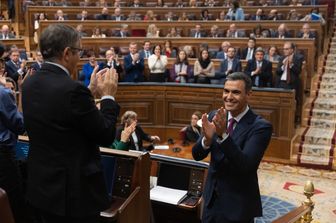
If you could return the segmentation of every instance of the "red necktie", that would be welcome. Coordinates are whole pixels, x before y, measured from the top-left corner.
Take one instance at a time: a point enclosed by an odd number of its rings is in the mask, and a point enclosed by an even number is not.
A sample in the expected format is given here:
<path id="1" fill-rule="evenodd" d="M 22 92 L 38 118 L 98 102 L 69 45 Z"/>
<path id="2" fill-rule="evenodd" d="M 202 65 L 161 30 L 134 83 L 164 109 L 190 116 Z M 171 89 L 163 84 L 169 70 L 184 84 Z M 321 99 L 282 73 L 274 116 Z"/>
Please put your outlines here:
<path id="1" fill-rule="evenodd" d="M 227 134 L 232 135 L 234 129 L 234 125 L 236 122 L 237 121 L 233 118 L 232 117 L 229 121 L 229 124 L 227 130 Z"/>
<path id="2" fill-rule="evenodd" d="M 286 80 L 287 84 L 290 84 L 291 80 L 290 72 L 290 68 L 289 59 L 288 59 L 286 67 Z"/>

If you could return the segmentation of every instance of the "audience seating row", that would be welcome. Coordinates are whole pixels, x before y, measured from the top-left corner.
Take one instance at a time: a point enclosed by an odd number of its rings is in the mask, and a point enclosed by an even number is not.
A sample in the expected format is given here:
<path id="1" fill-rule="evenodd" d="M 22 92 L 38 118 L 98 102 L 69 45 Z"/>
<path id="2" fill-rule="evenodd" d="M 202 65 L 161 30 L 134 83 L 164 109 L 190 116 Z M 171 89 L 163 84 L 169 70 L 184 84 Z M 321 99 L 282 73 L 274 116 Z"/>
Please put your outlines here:
<path id="1" fill-rule="evenodd" d="M 219 29 L 225 32 L 229 29 L 230 24 L 235 23 L 238 29 L 245 31 L 247 38 L 249 35 L 257 25 L 261 25 L 263 29 L 271 29 L 276 31 L 279 25 L 283 23 L 284 21 L 223 21 L 219 22 L 213 21 L 203 21 L 198 23 L 189 21 L 187 22 L 181 22 L 155 21 L 156 25 L 160 31 L 160 36 L 165 37 L 171 27 L 175 27 L 182 33 L 184 37 L 189 37 L 196 24 L 201 24 L 202 30 L 209 31 L 213 25 L 217 25 Z M 75 27 L 79 24 L 82 24 L 84 31 L 87 31 L 89 35 L 95 27 L 99 27 L 106 32 L 105 34 L 109 33 L 110 35 L 120 29 L 122 24 L 127 24 L 131 37 L 135 37 L 140 36 L 144 37 L 146 34 L 148 25 L 151 24 L 150 22 L 146 23 L 142 21 L 99 21 L 99 23 L 93 19 L 92 20 L 83 22 L 79 21 L 63 21 L 62 23 Z M 315 32 L 317 37 L 316 42 L 317 53 L 320 54 L 325 33 L 324 28 L 320 22 L 315 21 L 313 22 L 309 22 L 310 28 Z M 287 26 L 294 38 L 300 32 L 302 27 L 305 22 L 301 21 L 285 21 Z M 38 32 L 40 32 L 51 24 L 59 23 L 57 21 L 40 21 L 40 27 Z M 258 38 L 257 43 L 260 42 Z"/>
<path id="2" fill-rule="evenodd" d="M 198 8 L 170 8 L 160 7 L 148 8 L 141 7 L 143 8 L 122 8 L 122 14 L 127 15 L 132 11 L 136 10 L 136 13 L 144 15 L 148 10 L 152 10 L 157 15 L 163 18 L 169 11 L 173 11 L 175 14 L 179 15 L 185 12 L 189 14 L 200 15 L 202 9 Z M 45 13 L 53 17 L 59 7 L 29 6 L 25 15 L 25 27 L 26 35 L 31 37 L 32 35 L 34 24 L 35 14 L 40 13 Z M 101 7 L 94 7 L 90 8 L 84 7 L 61 7 L 63 13 L 68 15 L 69 19 L 76 19 L 78 14 L 80 14 L 83 10 L 87 10 L 89 15 L 93 15 L 100 14 L 102 9 Z M 310 13 L 314 6 L 301 6 L 297 7 L 279 6 L 272 6 L 268 7 L 262 7 L 267 15 L 272 9 L 276 9 L 279 13 L 283 14 L 287 14 L 290 9 L 295 9 L 299 13 L 303 15 Z M 229 7 L 217 7 L 209 9 L 209 13 L 218 16 L 223 9 L 226 13 Z M 251 15 L 255 13 L 259 7 L 255 6 L 244 7 L 244 12 Z M 321 6 L 318 6 L 321 13 L 326 16 L 327 14 L 327 8 L 326 4 Z M 109 13 L 111 16 L 114 12 L 114 8 L 109 8 Z"/>
<path id="3" fill-rule="evenodd" d="M 314 56 L 316 52 L 314 41 L 313 39 L 299 39 L 295 38 L 291 39 L 277 39 L 263 38 L 257 40 L 257 46 L 261 46 L 266 49 L 272 45 L 277 46 L 280 51 L 282 51 L 283 46 L 286 41 L 291 41 L 296 44 L 297 50 L 298 51 L 303 54 L 306 62 L 307 72 L 307 81 L 304 87 L 305 90 L 310 88 L 310 79 L 314 73 L 315 67 L 315 61 Z M 201 43 L 207 43 L 210 51 L 214 50 L 218 51 L 221 45 L 222 41 L 229 41 L 231 44 L 233 46 L 241 49 L 247 47 L 247 38 L 227 38 L 223 39 L 207 38 L 173 38 L 150 38 L 152 45 L 157 44 L 162 44 L 166 40 L 171 40 L 174 47 L 181 48 L 186 45 L 192 45 L 195 51 L 195 55 L 199 55 L 199 47 Z M 85 49 L 90 49 L 94 50 L 97 56 L 102 48 L 119 47 L 121 51 L 128 52 L 129 43 L 132 41 L 138 43 L 138 48 L 141 49 L 144 39 L 144 38 L 131 37 L 129 38 L 115 38 L 110 37 L 108 38 L 82 38 L 82 47 Z"/>

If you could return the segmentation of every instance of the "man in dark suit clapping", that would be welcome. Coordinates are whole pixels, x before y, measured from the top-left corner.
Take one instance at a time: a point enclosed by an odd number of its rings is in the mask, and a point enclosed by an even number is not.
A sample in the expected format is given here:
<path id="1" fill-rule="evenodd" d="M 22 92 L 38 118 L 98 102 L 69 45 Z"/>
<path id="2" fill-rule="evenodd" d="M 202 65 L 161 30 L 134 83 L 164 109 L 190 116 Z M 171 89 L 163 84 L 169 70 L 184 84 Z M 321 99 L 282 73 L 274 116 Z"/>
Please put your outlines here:
<path id="1" fill-rule="evenodd" d="M 253 86 L 260 87 L 271 87 L 272 85 L 272 63 L 264 58 L 264 54 L 265 54 L 262 48 L 257 48 L 253 59 L 248 60 L 247 65 L 245 69 L 245 73 L 249 76 L 251 77 Z"/>
<path id="2" fill-rule="evenodd" d="M 40 36 L 40 49 L 45 60 L 40 70 L 26 80 L 23 85 L 23 106 L 25 125 L 30 141 L 30 149 L 28 159 L 27 199 L 44 223 L 68 222 L 77 223 L 98 223 L 101 211 L 106 210 L 109 206 L 109 199 L 101 166 L 99 145 L 106 146 L 111 145 L 115 136 L 117 117 L 120 109 L 114 98 L 117 89 L 118 77 L 114 69 L 104 69 L 96 74 L 92 75 L 89 88 L 71 79 L 71 75 L 75 70 L 80 57 L 80 36 L 74 28 L 66 25 L 56 24 L 46 28 Z M 96 107 L 92 93 L 101 97 L 100 110 Z"/>
<path id="3" fill-rule="evenodd" d="M 202 223 L 254 223 L 254 217 L 262 216 L 262 208 L 258 182 L 257 170 L 264 153 L 270 141 L 272 133 L 272 128 L 271 124 L 258 115 L 255 114 L 248 105 L 248 101 L 251 95 L 251 89 L 252 85 L 251 80 L 245 73 L 237 72 L 229 75 L 224 85 L 223 97 L 224 105 L 219 109 L 210 113 L 208 119 L 206 114 L 202 114 L 202 122 L 203 136 L 197 142 L 192 149 L 192 153 L 195 160 L 201 160 L 207 157 L 211 152 L 211 159 L 206 182 L 203 195 L 204 205 L 202 219 Z"/>

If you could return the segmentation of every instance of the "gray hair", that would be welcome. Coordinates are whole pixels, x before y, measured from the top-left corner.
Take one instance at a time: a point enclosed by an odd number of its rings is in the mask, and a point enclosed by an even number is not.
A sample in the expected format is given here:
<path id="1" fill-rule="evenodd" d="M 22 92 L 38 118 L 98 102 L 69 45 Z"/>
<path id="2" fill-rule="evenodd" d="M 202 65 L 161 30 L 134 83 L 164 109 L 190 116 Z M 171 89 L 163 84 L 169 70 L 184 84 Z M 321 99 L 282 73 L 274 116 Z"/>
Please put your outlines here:
<path id="1" fill-rule="evenodd" d="M 59 24 L 54 24 L 56 25 L 51 25 L 46 28 L 42 33 L 40 37 L 39 43 L 40 49 L 44 59 L 48 61 L 53 61 L 53 60 L 61 58 L 63 52 L 66 47 L 76 47 L 76 45 L 80 40 L 80 36 L 78 32 L 72 27 L 67 25 Z"/>

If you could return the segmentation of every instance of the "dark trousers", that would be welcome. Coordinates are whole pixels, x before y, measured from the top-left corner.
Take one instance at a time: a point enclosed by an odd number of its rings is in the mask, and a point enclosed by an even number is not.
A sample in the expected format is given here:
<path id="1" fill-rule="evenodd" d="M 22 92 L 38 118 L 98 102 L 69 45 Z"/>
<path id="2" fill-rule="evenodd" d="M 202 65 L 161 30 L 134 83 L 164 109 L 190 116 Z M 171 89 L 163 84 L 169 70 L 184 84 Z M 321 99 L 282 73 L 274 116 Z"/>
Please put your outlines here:
<path id="1" fill-rule="evenodd" d="M 0 144 L 0 187 L 4 189 L 8 196 L 9 201 L 16 223 L 26 222 L 26 209 L 25 200 L 23 194 L 21 175 L 15 160 L 15 153 L 14 148 L 2 146 Z"/>
<path id="2" fill-rule="evenodd" d="M 204 205 L 203 213 L 202 218 L 202 223 L 254 223 L 254 218 L 235 221 L 230 220 L 225 217 L 221 208 L 222 206 L 220 199 L 218 199 L 218 195 L 215 194 L 217 193 L 214 193 L 211 199 L 209 206 Z"/>
<path id="3" fill-rule="evenodd" d="M 77 217 L 65 216 L 61 216 L 53 214 L 37 209 L 35 209 L 35 222 L 38 223 L 100 223 L 100 213 L 95 214 L 97 215 L 87 216 Z"/>

